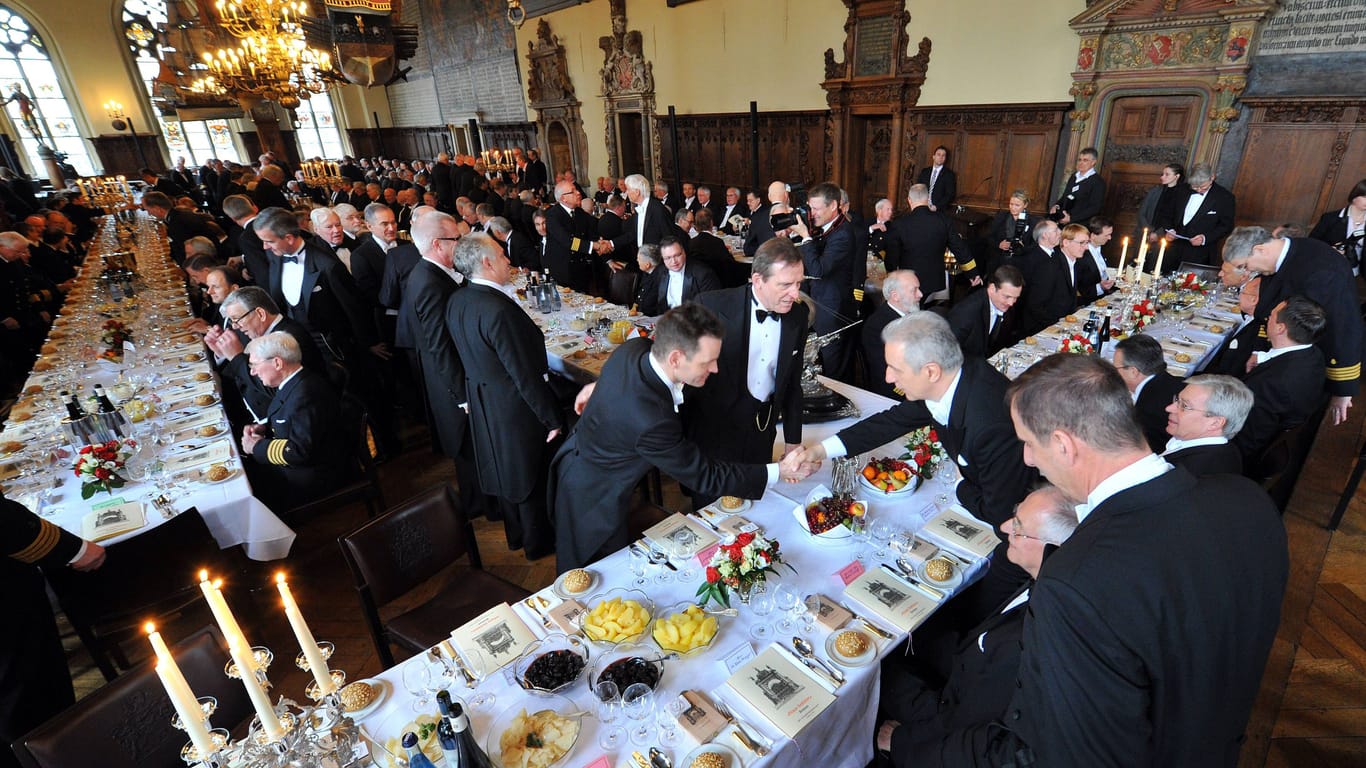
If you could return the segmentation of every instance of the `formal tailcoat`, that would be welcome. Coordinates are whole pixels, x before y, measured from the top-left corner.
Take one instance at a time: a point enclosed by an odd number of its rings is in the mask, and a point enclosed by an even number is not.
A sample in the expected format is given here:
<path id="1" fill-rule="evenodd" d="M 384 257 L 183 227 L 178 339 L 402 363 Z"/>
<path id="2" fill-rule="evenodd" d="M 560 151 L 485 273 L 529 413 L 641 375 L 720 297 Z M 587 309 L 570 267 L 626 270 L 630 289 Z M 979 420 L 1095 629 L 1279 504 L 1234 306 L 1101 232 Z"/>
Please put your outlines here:
<path id="1" fill-rule="evenodd" d="M 210 216 L 201 213 L 173 207 L 167 214 L 165 221 L 167 236 L 170 243 L 171 255 L 177 264 L 183 264 L 185 257 L 184 242 L 196 236 L 203 236 L 216 243 L 219 233 Z"/>
<path id="2" fill-rule="evenodd" d="M 975 291 L 953 306 L 946 318 L 965 355 L 984 358 L 989 358 L 1002 349 L 1015 343 L 1019 337 L 1020 313 L 1016 307 L 1012 307 L 1003 314 L 995 329 L 991 329 L 992 309 L 987 289 L 983 287 Z"/>
<path id="3" fill-rule="evenodd" d="M 1246 465 L 1250 466 L 1281 431 L 1303 424 L 1317 409 L 1322 402 L 1323 358 L 1318 348 L 1312 347 L 1284 353 L 1255 366 L 1245 374 L 1243 381 L 1252 392 L 1254 399 L 1253 406 L 1240 430 L 1233 441 L 1242 453 Z"/>
<path id="4" fill-rule="evenodd" d="M 1070 222 L 1084 224 L 1091 218 L 1101 213 L 1105 198 L 1106 186 L 1098 171 L 1079 182 L 1075 172 L 1069 176 L 1059 197 L 1055 203 L 1060 210 L 1068 213 Z"/>
<path id="5" fill-rule="evenodd" d="M 291 307 L 285 299 L 280 279 L 283 264 L 280 257 L 271 257 L 270 289 L 280 309 L 288 316 L 300 322 L 312 333 L 323 338 L 333 354 L 340 354 L 344 358 L 347 350 L 355 345 L 368 348 L 378 343 L 380 339 L 370 308 L 357 289 L 351 274 L 337 257 L 322 242 L 308 241 L 299 304 Z"/>
<path id="6" fill-rule="evenodd" d="M 1241 475 L 1243 471 L 1242 455 L 1235 445 L 1231 443 L 1191 446 L 1164 455 L 1165 459 L 1174 466 L 1182 467 L 1192 474 L 1198 477 L 1217 474 Z"/>
<path id="7" fill-rule="evenodd" d="M 886 240 L 887 253 L 885 261 L 887 270 L 910 269 L 915 271 L 921 283 L 921 290 L 926 296 L 941 291 L 947 286 L 944 262 L 945 250 L 952 252 L 964 273 L 976 275 L 976 265 L 969 249 L 956 232 L 947 216 L 931 210 L 926 206 L 920 206 L 893 220 L 889 225 Z"/>
<path id="8" fill-rule="evenodd" d="M 481 487 L 485 492 L 513 502 L 525 501 L 543 477 L 551 457 L 546 437 L 553 430 L 564 426 L 559 407 L 549 384 L 544 335 L 523 308 L 501 291 L 474 282 L 452 294 L 447 307 L 447 327 L 464 368 L 470 430 Z"/>
<path id="9" fill-rule="evenodd" d="M 379 301 L 386 308 L 398 311 L 395 330 L 395 346 L 407 349 L 415 348 L 418 335 L 415 329 L 415 321 L 410 307 L 404 299 L 407 279 L 422 256 L 413 242 L 402 243 L 391 250 L 385 259 L 383 276 L 379 293 Z"/>
<path id="10" fill-rule="evenodd" d="M 1149 446 L 1154 452 L 1159 453 L 1163 450 L 1169 438 L 1166 428 L 1168 421 L 1166 409 L 1185 386 L 1184 382 L 1163 369 L 1155 374 L 1143 387 L 1135 404 L 1136 416 Z"/>
<path id="11" fill-rule="evenodd" d="M 1164 269 L 1175 270 L 1183 261 L 1215 266 L 1221 263 L 1220 248 L 1223 239 L 1231 232 L 1235 222 L 1236 201 L 1233 193 L 1214 182 L 1188 223 L 1183 221 L 1187 204 L 1196 193 L 1193 189 L 1177 201 L 1173 210 L 1174 220 L 1171 227 L 1181 238 L 1173 239 L 1168 247 L 1168 252 L 1164 261 Z M 1205 235 L 1205 245 L 1195 246 L 1187 240 L 1198 235 Z"/>
<path id="12" fill-rule="evenodd" d="M 465 369 L 447 325 L 448 305 L 452 295 L 463 288 L 435 263 L 422 258 L 414 267 L 405 286 L 404 298 L 411 303 L 418 354 L 432 425 L 442 452 L 449 457 L 456 458 L 465 439 L 468 415 L 458 406 L 468 401 Z"/>
<path id="13" fill-rule="evenodd" d="M 1363 327 L 1355 280 L 1345 259 L 1331 247 L 1319 241 L 1305 238 L 1290 239 L 1289 249 L 1279 269 L 1274 274 L 1261 277 L 1261 291 L 1255 317 L 1264 322 L 1280 302 L 1294 295 L 1303 295 L 1315 301 L 1324 309 L 1327 323 L 1316 345 L 1322 350 L 1326 363 L 1326 388 L 1330 395 L 1352 396 L 1358 392 L 1361 371 Z"/>
<path id="14" fill-rule="evenodd" d="M 379 296 L 385 270 L 386 252 L 375 237 L 370 237 L 351 250 L 351 272 L 360 295 L 371 309 L 377 308 L 381 305 Z"/>
<path id="15" fill-rule="evenodd" d="M 672 217 L 663 203 L 652 197 L 646 201 L 643 239 L 637 239 L 638 218 L 641 214 L 635 210 L 635 205 L 628 205 L 628 211 L 631 215 L 623 222 L 620 234 L 612 242 L 614 258 L 628 262 L 633 261 L 640 245 L 647 244 L 658 245 L 663 238 L 674 234 Z"/>
<path id="16" fill-rule="evenodd" d="M 1257 351 L 1266 351 L 1270 347 L 1265 335 L 1265 324 L 1252 317 L 1248 322 L 1230 337 L 1223 342 L 1219 350 L 1204 371 L 1205 373 L 1229 375 L 1239 379 L 1247 374 L 1247 363 L 1252 354 Z"/>
<path id="17" fill-rule="evenodd" d="M 885 345 L 882 339 L 882 329 L 902 316 L 888 302 L 884 301 L 863 322 L 861 330 L 861 340 L 867 377 L 865 387 L 869 390 L 893 399 L 899 400 L 902 396 L 897 393 L 894 385 L 886 381 Z"/>
<path id="18" fill-rule="evenodd" d="M 302 368 L 278 389 L 267 412 L 268 435 L 254 446 L 252 457 L 270 479 L 270 503 L 284 501 L 290 506 L 295 506 L 332 491 L 347 472 L 346 457 L 353 448 L 341 428 L 339 396 L 323 372 Z"/>
<path id="19" fill-rule="evenodd" d="M 631 492 L 652 466 L 704 496 L 736 495 L 745 498 L 759 498 L 766 488 L 767 476 L 765 465 L 725 463 L 710 460 L 696 444 L 686 438 L 668 386 L 656 373 L 648 359 L 653 341 L 635 337 L 616 349 L 603 368 L 595 390 L 571 436 L 557 453 L 552 466 L 550 497 L 556 528 L 557 567 L 562 571 L 584 565 L 608 542 L 624 542 Z"/>
<path id="20" fill-rule="evenodd" d="M 262 178 L 257 181 L 255 189 L 250 194 L 258 209 L 263 210 L 269 207 L 280 207 L 290 211 L 291 205 L 281 189 L 267 179 Z"/>
<path id="21" fill-rule="evenodd" d="M 702 232 L 685 243 L 689 261 L 703 264 L 710 268 L 720 281 L 723 287 L 734 287 L 745 281 L 740 278 L 742 271 L 725 244 L 720 238 L 708 232 Z"/>
<path id="22" fill-rule="evenodd" d="M 775 233 L 771 225 L 772 209 L 771 204 L 765 204 L 748 216 L 749 224 L 743 246 L 744 254 L 748 257 L 753 257 L 758 247 L 768 240 L 774 237 Z"/>
<path id="23" fill-rule="evenodd" d="M 238 250 L 242 255 L 244 265 L 253 283 L 270 293 L 274 294 L 270 284 L 272 259 L 265 249 L 250 220 L 237 237 Z"/>

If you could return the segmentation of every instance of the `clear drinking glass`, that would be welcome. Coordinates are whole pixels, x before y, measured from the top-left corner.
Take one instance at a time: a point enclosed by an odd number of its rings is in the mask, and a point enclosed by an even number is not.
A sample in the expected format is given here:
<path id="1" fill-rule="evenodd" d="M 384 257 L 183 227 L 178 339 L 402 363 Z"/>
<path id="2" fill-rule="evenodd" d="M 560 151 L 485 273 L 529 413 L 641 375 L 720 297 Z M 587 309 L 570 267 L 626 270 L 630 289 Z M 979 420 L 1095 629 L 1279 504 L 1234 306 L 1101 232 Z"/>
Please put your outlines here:
<path id="1" fill-rule="evenodd" d="M 601 726 L 598 733 L 598 746 L 606 752 L 615 752 L 627 738 L 625 730 L 619 724 L 622 714 L 622 700 L 616 683 L 611 681 L 602 681 L 592 688 L 597 704 L 597 713 Z"/>
<path id="2" fill-rule="evenodd" d="M 421 658 L 413 658 L 405 662 L 402 677 L 405 688 L 414 698 L 410 705 L 413 711 L 419 713 L 426 712 L 431 701 L 431 670 L 427 663 Z"/>
<path id="3" fill-rule="evenodd" d="M 646 586 L 650 583 L 647 575 L 650 564 L 650 559 L 647 553 L 636 548 L 629 548 L 630 566 L 631 573 L 636 577 L 632 582 L 633 587 L 642 588 Z"/>
<path id="4" fill-rule="evenodd" d="M 631 742 L 641 747 L 651 742 L 654 729 L 653 725 L 655 708 L 654 699 L 654 692 L 646 683 L 634 683 L 626 688 L 622 695 L 623 709 L 628 718 L 635 723 L 630 732 Z"/>
<path id="5" fill-rule="evenodd" d="M 772 614 L 775 608 L 775 598 L 772 593 L 765 591 L 753 594 L 750 603 L 750 610 L 758 620 L 750 627 L 750 634 L 756 641 L 765 642 L 774 636 L 774 631 L 767 618 Z"/>
<path id="6" fill-rule="evenodd" d="M 690 706 L 682 695 L 676 695 L 657 713 L 657 724 L 659 728 L 659 739 L 661 744 L 667 747 L 676 746 L 680 741 L 680 731 L 677 718 Z"/>
<path id="7" fill-rule="evenodd" d="M 777 607 L 784 614 L 777 626 L 777 630 L 784 634 L 795 634 L 795 624 L 794 620 L 798 611 L 803 609 L 802 596 L 796 588 L 787 584 L 781 584 L 775 592 L 775 599 Z"/>
<path id="8" fill-rule="evenodd" d="M 873 521 L 869 526 L 870 537 L 876 548 L 873 553 L 873 557 L 881 561 L 886 559 L 889 555 L 889 547 L 891 539 L 896 531 L 896 526 L 890 519 L 880 518 Z"/>

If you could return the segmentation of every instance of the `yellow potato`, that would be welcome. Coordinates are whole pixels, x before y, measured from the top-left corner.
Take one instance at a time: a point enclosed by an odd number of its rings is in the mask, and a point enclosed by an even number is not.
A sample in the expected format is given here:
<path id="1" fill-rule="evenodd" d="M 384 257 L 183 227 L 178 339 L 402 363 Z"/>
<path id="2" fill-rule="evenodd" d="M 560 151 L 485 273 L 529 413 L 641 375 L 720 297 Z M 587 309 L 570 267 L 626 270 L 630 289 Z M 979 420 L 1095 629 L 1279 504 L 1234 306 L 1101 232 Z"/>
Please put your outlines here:
<path id="1" fill-rule="evenodd" d="M 622 600 L 617 596 L 594 607 L 583 621 L 584 632 L 593 640 L 612 642 L 621 642 L 642 633 L 649 621 L 649 613 L 635 600 Z"/>
<path id="2" fill-rule="evenodd" d="M 654 626 L 653 635 L 657 643 L 665 650 L 672 651 L 686 652 L 709 644 L 715 636 L 718 626 L 716 617 L 707 615 L 698 606 L 689 606 L 684 612 L 672 615 L 659 620 Z"/>

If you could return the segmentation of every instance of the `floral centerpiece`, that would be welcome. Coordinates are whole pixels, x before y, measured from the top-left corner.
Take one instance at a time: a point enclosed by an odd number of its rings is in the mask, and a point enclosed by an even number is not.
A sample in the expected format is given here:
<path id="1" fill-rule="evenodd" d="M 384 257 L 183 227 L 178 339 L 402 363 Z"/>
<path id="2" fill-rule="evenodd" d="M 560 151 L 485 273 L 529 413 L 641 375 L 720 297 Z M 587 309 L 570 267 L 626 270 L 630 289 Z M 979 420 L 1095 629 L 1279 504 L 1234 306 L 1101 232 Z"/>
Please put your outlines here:
<path id="1" fill-rule="evenodd" d="M 1141 331 L 1156 321 L 1156 310 L 1151 301 L 1146 299 L 1131 306 L 1131 310 L 1133 321 L 1133 332 L 1136 333 Z"/>
<path id="2" fill-rule="evenodd" d="M 949 456 L 939 440 L 937 430 L 932 426 L 925 426 L 908 433 L 903 444 L 907 451 L 900 458 L 908 463 L 913 474 L 922 479 L 931 479 L 939 467 Z"/>
<path id="3" fill-rule="evenodd" d="M 1202 295 L 1206 293 L 1209 288 L 1207 283 L 1203 281 L 1193 272 L 1189 272 L 1182 275 L 1177 285 L 1178 290 L 1197 293 Z"/>
<path id="4" fill-rule="evenodd" d="M 101 354 L 103 358 L 114 360 L 122 360 L 124 342 L 133 340 L 131 332 L 122 321 L 115 319 L 109 319 L 103 324 L 100 339 L 106 348 Z"/>
<path id="5" fill-rule="evenodd" d="M 756 589 L 762 589 L 769 574 L 779 565 L 784 565 L 795 574 L 797 570 L 783 560 L 778 541 L 768 539 L 758 533 L 748 532 L 739 535 L 732 543 L 719 545 L 706 569 L 706 580 L 695 593 L 704 607 L 712 599 L 730 608 L 730 590 L 739 590 L 742 602 L 748 602 L 751 592 Z"/>
<path id="6" fill-rule="evenodd" d="M 1079 334 L 1073 334 L 1063 340 L 1059 351 L 1063 353 L 1072 354 L 1095 354 L 1095 348 L 1087 338 Z"/>
<path id="7" fill-rule="evenodd" d="M 94 445 L 86 445 L 79 450 L 73 472 L 82 480 L 81 491 L 82 499 L 87 500 L 93 497 L 95 493 L 102 491 L 112 494 L 115 489 L 123 487 L 127 480 L 118 473 L 137 446 L 134 440 L 112 440 L 105 443 Z"/>

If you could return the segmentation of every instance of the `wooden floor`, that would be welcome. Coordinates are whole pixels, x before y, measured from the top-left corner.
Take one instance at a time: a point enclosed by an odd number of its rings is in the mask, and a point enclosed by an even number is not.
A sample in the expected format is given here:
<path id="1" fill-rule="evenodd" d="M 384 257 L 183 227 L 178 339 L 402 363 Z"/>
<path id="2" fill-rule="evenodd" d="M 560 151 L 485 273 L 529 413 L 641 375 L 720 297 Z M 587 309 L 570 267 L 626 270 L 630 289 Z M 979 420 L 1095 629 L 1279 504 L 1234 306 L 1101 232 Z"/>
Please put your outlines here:
<path id="1" fill-rule="evenodd" d="M 1285 518 L 1289 538 L 1292 569 L 1279 633 L 1265 672 L 1258 701 L 1251 718 L 1240 765 L 1328 768 L 1366 765 L 1366 489 L 1357 495 L 1336 535 L 1324 530 L 1366 431 L 1366 398 L 1359 398 L 1347 425 L 1323 427 Z M 382 668 L 359 614 L 358 603 L 334 539 L 365 521 L 365 511 L 360 507 L 335 510 L 302 527 L 291 558 L 280 563 L 264 564 L 225 589 L 251 590 L 256 614 L 240 618 L 251 642 L 273 648 L 279 657 L 293 657 L 297 647 L 268 580 L 277 569 L 286 570 L 298 600 L 318 639 L 334 641 L 338 649 L 333 664 L 355 679 L 376 673 Z M 418 490 L 454 478 L 451 462 L 431 454 L 423 429 L 408 430 L 408 451 L 380 469 L 387 502 L 397 503 Z M 553 557 L 531 563 L 505 546 L 500 525 L 480 519 L 475 525 L 485 566 L 528 589 L 538 589 L 554 581 Z M 104 683 L 73 634 L 64 638 L 79 697 Z M 269 672 L 278 692 L 301 699 L 307 675 L 278 661 Z M 163 633 L 172 640 L 209 621 L 207 615 L 193 614 L 163 625 Z M 146 658 L 145 642 L 128 646 L 135 661 Z M 192 577 L 188 574 L 162 574 L 167 579 Z"/>

